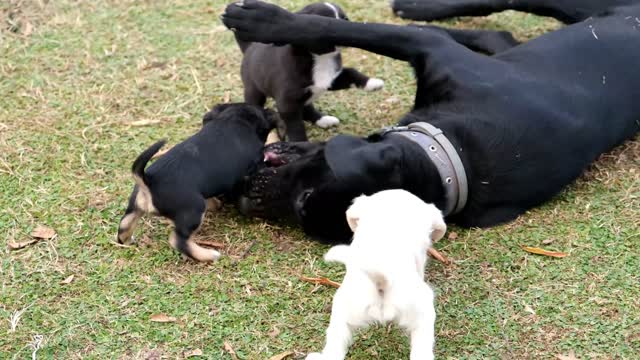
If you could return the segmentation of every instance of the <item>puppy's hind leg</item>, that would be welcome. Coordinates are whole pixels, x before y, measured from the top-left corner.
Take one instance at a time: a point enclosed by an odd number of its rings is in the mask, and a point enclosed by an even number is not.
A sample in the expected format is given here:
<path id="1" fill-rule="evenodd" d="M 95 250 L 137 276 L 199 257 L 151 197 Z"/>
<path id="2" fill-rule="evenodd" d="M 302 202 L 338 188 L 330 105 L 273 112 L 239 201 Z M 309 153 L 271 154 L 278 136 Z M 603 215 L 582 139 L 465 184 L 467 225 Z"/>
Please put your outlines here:
<path id="1" fill-rule="evenodd" d="M 410 325 L 405 327 L 410 331 L 411 347 L 410 360 L 434 360 L 435 324 L 436 315 L 434 305 L 434 297 L 433 292 L 429 286 L 424 283 L 423 296 L 418 296 L 415 300 L 417 305 L 417 313 L 413 314 L 409 320 Z"/>
<path id="2" fill-rule="evenodd" d="M 170 237 L 169 241 L 171 246 L 187 257 L 201 262 L 215 261 L 220 257 L 220 253 L 216 250 L 203 248 L 193 240 L 193 235 L 198 229 L 202 222 L 206 207 L 205 202 L 202 198 L 198 204 L 191 209 L 180 211 L 174 220 L 175 228 Z"/>
<path id="3" fill-rule="evenodd" d="M 329 326 L 326 333 L 326 344 L 321 353 L 311 353 L 307 355 L 306 360 L 340 360 L 344 359 L 351 344 L 352 340 L 352 329 L 348 322 L 348 317 L 345 311 L 343 302 L 339 294 L 340 288 L 334 298 L 334 302 Z"/>
<path id="4" fill-rule="evenodd" d="M 138 208 L 136 204 L 136 200 L 138 193 L 138 187 L 136 186 L 133 191 L 130 197 L 128 206 L 124 214 L 119 223 L 117 238 L 118 243 L 125 244 L 129 244 L 133 242 L 133 236 L 132 236 L 139 219 L 143 215 L 143 211 Z"/>

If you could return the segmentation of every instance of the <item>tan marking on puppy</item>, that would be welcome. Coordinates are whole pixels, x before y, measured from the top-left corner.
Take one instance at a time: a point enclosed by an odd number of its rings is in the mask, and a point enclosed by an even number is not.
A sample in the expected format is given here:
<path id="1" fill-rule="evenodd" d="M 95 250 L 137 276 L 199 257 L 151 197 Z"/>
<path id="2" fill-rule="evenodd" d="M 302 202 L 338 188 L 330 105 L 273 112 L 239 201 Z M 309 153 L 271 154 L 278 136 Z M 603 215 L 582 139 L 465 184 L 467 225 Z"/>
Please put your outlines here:
<path id="1" fill-rule="evenodd" d="M 208 211 L 215 211 L 219 210 L 222 206 L 222 201 L 215 197 L 214 197 L 207 199 L 207 203 L 206 206 Z"/>
<path id="2" fill-rule="evenodd" d="M 215 250 L 202 247 L 193 241 L 193 237 L 190 237 L 186 242 L 187 248 L 190 254 L 195 260 L 203 262 L 215 261 L 219 258 L 221 254 Z M 169 243 L 175 250 L 180 251 L 178 247 L 178 243 L 177 236 L 173 231 L 169 239 Z"/>
<path id="3" fill-rule="evenodd" d="M 276 129 L 274 129 L 269 133 L 265 143 L 265 145 L 269 145 L 269 144 L 281 141 L 281 140 Z"/>
<path id="4" fill-rule="evenodd" d="M 142 213 L 138 211 L 135 211 L 131 213 L 124 216 L 120 222 L 119 227 L 118 233 L 117 237 L 119 242 L 123 244 L 128 244 L 132 243 L 132 236 L 139 219 L 142 215 Z"/>
<path id="5" fill-rule="evenodd" d="M 145 213 L 157 214 L 158 212 L 154 205 L 153 206 L 152 197 L 149 189 L 147 186 L 139 176 L 133 175 L 134 179 L 138 187 L 138 192 L 136 196 L 135 203 L 136 207 Z"/>

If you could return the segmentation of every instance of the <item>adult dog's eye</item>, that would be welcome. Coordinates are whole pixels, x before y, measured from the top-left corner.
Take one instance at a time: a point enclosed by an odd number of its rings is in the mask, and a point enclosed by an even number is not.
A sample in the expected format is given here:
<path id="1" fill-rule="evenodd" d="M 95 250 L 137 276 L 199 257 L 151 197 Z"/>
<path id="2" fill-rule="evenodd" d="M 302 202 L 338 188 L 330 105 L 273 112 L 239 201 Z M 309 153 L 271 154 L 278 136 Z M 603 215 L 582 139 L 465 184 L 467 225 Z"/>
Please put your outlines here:
<path id="1" fill-rule="evenodd" d="M 305 190 L 301 196 L 301 201 L 302 203 L 306 202 L 306 201 L 309 197 L 312 194 L 313 190 Z"/>
<path id="2" fill-rule="evenodd" d="M 313 190 L 309 189 L 303 191 L 298 198 L 295 205 L 297 213 L 302 217 L 306 217 L 306 212 L 304 208 L 304 206 L 307 200 L 313 192 Z"/>

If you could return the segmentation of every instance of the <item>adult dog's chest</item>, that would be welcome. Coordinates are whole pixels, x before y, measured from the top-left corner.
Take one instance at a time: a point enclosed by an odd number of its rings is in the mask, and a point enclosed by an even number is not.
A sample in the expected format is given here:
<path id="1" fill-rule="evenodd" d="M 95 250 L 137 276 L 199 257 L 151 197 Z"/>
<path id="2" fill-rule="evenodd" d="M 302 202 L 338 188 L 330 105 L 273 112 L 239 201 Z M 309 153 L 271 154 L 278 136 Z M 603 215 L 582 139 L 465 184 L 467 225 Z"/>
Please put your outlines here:
<path id="1" fill-rule="evenodd" d="M 309 88 L 311 95 L 306 103 L 308 104 L 312 102 L 329 89 L 335 79 L 340 73 L 342 69 L 341 57 L 339 49 L 332 52 L 324 54 L 312 54 L 311 85 Z"/>

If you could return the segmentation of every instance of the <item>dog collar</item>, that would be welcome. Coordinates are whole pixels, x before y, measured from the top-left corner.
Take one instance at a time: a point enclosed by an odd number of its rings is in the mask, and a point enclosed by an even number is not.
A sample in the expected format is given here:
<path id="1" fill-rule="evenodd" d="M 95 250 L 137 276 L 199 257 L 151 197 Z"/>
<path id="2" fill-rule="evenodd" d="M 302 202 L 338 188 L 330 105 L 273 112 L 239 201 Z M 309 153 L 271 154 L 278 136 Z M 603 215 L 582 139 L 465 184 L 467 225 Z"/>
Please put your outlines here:
<path id="1" fill-rule="evenodd" d="M 418 122 L 403 126 L 388 127 L 379 132 L 380 137 L 389 134 L 394 134 L 410 140 L 420 145 L 430 159 L 436 167 L 438 171 L 445 189 L 446 201 L 446 206 L 443 212 L 445 216 L 452 215 L 459 212 L 465 207 L 468 196 L 468 184 L 465 170 L 459 155 L 451 143 L 443 133 L 442 130 L 426 122 Z"/>

